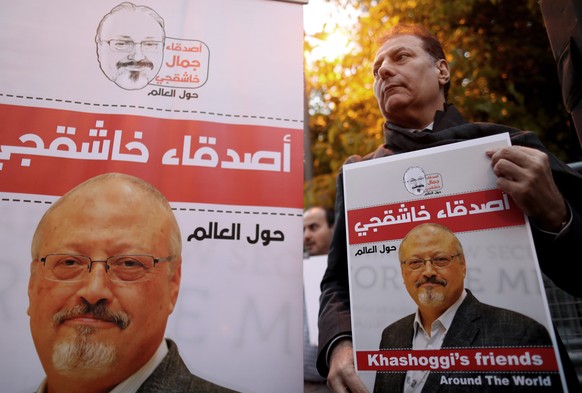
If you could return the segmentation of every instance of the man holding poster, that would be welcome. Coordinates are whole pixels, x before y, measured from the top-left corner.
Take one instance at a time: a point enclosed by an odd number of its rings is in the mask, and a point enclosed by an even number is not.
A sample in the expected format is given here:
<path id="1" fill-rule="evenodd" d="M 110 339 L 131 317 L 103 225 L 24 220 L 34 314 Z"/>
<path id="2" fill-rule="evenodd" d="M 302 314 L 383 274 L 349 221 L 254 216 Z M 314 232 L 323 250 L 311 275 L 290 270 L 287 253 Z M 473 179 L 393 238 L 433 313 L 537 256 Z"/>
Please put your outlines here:
<path id="1" fill-rule="evenodd" d="M 466 269 L 465 257 L 460 241 L 450 229 L 439 224 L 428 223 L 418 225 L 405 236 L 400 245 L 399 254 L 402 278 L 409 294 L 418 307 L 417 312 L 399 320 L 384 329 L 379 350 L 402 349 L 408 348 L 414 350 L 450 348 L 482 348 L 483 352 L 495 354 L 497 348 L 529 349 L 533 351 L 541 347 L 552 348 L 552 343 L 546 328 L 536 321 L 520 313 L 480 303 L 469 290 L 464 288 Z M 433 373 L 426 369 L 401 372 L 377 372 L 374 392 L 434 391 L 440 387 L 442 378 L 451 376 L 446 369 L 438 370 L 445 372 Z M 489 385 L 486 378 L 479 374 L 468 374 L 462 379 L 457 372 L 458 384 L 447 387 L 453 391 L 464 391 L 473 386 L 478 391 L 499 390 L 499 386 L 481 387 Z M 541 380 L 552 386 L 560 386 L 558 374 L 540 376 Z M 536 387 L 524 386 L 525 391 L 533 391 Z M 521 387 L 511 385 L 512 391 L 517 391 Z M 541 392 L 549 389 L 544 385 L 540 385 Z M 515 377 L 522 378 L 523 374 Z"/>
<path id="2" fill-rule="evenodd" d="M 145 181 L 129 175 L 110 173 L 89 179 L 71 190 L 50 207 L 41 220 L 33 236 L 31 271 L 28 291 L 30 324 L 33 341 L 47 377 L 36 392 L 141 392 L 145 393 L 168 392 L 232 392 L 191 374 L 179 354 L 175 342 L 163 338 L 167 321 L 176 304 L 181 278 L 181 237 L 179 227 L 168 202 L 158 190 Z"/>
<path id="3" fill-rule="evenodd" d="M 386 120 L 384 127 L 386 143 L 365 157 L 350 157 L 346 163 L 368 160 L 508 132 L 513 146 L 499 148 L 487 152 L 493 172 L 497 178 L 497 187 L 508 195 L 531 221 L 536 252 L 542 271 L 560 287 L 574 295 L 582 296 L 582 289 L 577 278 L 558 261 L 569 261 L 577 252 L 577 245 L 582 237 L 582 199 L 579 195 L 582 185 L 582 177 L 549 153 L 533 133 L 495 124 L 469 123 L 447 100 L 450 77 L 449 66 L 440 42 L 424 28 L 416 26 L 396 26 L 383 38 L 373 66 L 375 96 Z M 336 392 L 365 392 L 366 388 L 355 371 L 352 343 L 352 336 L 343 175 L 340 170 L 337 183 L 336 210 L 338 216 L 328 260 L 328 267 L 323 279 L 319 324 L 319 344 L 318 369 L 322 375 L 327 376 L 329 386 Z M 569 359 L 564 355 L 563 363 L 568 365 Z M 574 375 L 572 386 L 579 385 Z"/>

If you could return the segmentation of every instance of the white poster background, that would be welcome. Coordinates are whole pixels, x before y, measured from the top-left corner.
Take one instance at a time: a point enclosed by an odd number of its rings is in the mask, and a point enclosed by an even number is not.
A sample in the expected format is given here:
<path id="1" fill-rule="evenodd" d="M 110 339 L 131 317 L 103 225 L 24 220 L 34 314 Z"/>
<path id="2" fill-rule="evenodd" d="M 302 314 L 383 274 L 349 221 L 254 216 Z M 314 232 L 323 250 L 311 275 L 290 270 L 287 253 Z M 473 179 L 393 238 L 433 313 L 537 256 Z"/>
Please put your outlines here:
<path id="1" fill-rule="evenodd" d="M 318 346 L 318 326 L 319 304 L 319 300 L 321 293 L 320 285 L 326 269 L 327 267 L 327 255 L 318 255 L 316 256 L 310 256 L 303 260 L 303 278 L 305 298 L 306 315 L 309 332 L 310 345 Z"/>
<path id="2" fill-rule="evenodd" d="M 152 117 L 289 128 L 297 130 L 293 137 L 301 137 L 303 126 L 303 106 L 302 9 L 298 4 L 260 0 L 165 1 L 143 0 L 136 4 L 150 6 L 163 16 L 167 38 L 202 41 L 209 51 L 208 76 L 203 85 L 193 89 L 178 89 L 174 97 L 149 94 L 158 86 L 132 91 L 121 89 L 104 76 L 96 61 L 95 30 L 102 17 L 121 1 L 80 2 L 71 0 L 10 2 L 2 0 L 0 18 L 0 104 L 50 108 L 89 113 L 125 114 Z M 301 233 L 302 207 L 265 207 L 175 202 L 170 200 L 182 230 L 183 244 L 182 284 L 177 306 L 168 323 L 167 336 L 175 340 L 182 356 L 193 373 L 222 385 L 244 392 L 298 392 L 302 385 L 302 238 Z M 37 222 L 57 196 L 7 193 L 0 189 L 0 327 L 1 331 L 0 390 L 4 392 L 30 392 L 35 390 L 44 375 L 32 343 L 26 313 L 31 237 Z M 241 240 L 211 239 L 186 241 L 197 227 L 207 227 L 211 221 L 225 228 L 239 224 Z M 258 230 L 284 233 L 284 241 L 273 241 L 267 245 L 249 242 Z M 179 99 L 184 91 L 198 95 L 196 99 Z M 197 184 L 181 183 L 176 187 L 193 187 Z"/>
<path id="3" fill-rule="evenodd" d="M 490 167 L 490 159 L 484 154 L 487 150 L 510 145 L 508 134 L 497 135 L 343 166 L 346 211 L 367 207 L 423 200 L 437 197 L 458 195 L 472 191 L 495 189 L 495 176 Z M 466 257 L 467 271 L 465 285 L 481 302 L 517 311 L 536 320 L 546 327 L 555 343 L 555 338 L 541 276 L 529 227 L 529 223 L 526 219 L 524 226 L 465 232 L 455 232 L 461 243 Z M 407 292 L 402 279 L 398 251 L 401 239 L 357 244 L 349 244 L 348 261 L 350 276 L 350 293 L 354 351 L 378 350 L 382 332 L 385 327 L 407 315 L 414 313 L 417 307 Z M 407 169 L 414 166 L 422 168 L 426 174 L 439 174 L 442 188 L 438 190 L 438 194 L 414 196 L 405 188 L 403 176 Z M 374 386 L 375 372 L 359 371 L 359 375 L 371 392 Z M 393 247 L 393 251 L 385 253 L 373 252 L 355 256 L 358 251 L 374 247 L 378 250 Z M 435 213 L 428 222 L 439 222 Z M 467 220 L 479 218 L 468 216 Z"/>

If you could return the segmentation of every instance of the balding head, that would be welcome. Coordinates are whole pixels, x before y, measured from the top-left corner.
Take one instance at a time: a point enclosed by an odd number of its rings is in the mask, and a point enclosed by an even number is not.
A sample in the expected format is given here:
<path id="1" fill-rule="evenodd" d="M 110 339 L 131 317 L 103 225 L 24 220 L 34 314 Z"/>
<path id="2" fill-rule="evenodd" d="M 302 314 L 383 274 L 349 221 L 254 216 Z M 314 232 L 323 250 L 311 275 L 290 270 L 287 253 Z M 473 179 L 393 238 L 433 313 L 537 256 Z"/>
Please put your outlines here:
<path id="1" fill-rule="evenodd" d="M 160 191 L 149 183 L 137 177 L 119 173 L 107 173 L 89 179 L 73 188 L 53 204 L 45 213 L 38 225 L 32 241 L 31 252 L 33 260 L 38 259 L 38 247 L 50 217 L 57 211 L 61 209 L 78 209 L 78 212 L 101 211 L 108 204 L 113 204 L 122 212 L 126 209 L 133 211 L 141 210 L 145 217 L 155 214 L 167 224 L 170 230 L 166 235 L 171 243 L 171 254 L 177 256 L 181 254 L 181 239 L 179 227 L 168 201 Z"/>

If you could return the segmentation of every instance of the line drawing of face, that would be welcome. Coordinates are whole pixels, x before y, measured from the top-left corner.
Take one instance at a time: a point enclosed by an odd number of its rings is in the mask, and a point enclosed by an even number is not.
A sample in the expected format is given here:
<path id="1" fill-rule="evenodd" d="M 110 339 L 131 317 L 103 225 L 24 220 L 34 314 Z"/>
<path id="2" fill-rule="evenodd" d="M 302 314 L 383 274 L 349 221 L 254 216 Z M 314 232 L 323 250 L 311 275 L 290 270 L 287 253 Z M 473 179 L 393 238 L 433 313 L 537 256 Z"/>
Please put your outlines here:
<path id="1" fill-rule="evenodd" d="M 127 90 L 135 90 L 144 88 L 148 83 L 154 79 L 162 65 L 165 39 L 164 20 L 152 9 L 145 6 L 137 6 L 128 2 L 124 2 L 112 9 L 110 13 L 103 17 L 97 29 L 96 39 L 98 61 L 101 69 L 108 78 L 120 87 Z"/>
<path id="2" fill-rule="evenodd" d="M 405 171 L 404 176 L 404 183 L 406 188 L 409 193 L 416 195 L 422 195 L 426 188 L 426 177 L 423 169 L 419 167 L 410 167 Z"/>

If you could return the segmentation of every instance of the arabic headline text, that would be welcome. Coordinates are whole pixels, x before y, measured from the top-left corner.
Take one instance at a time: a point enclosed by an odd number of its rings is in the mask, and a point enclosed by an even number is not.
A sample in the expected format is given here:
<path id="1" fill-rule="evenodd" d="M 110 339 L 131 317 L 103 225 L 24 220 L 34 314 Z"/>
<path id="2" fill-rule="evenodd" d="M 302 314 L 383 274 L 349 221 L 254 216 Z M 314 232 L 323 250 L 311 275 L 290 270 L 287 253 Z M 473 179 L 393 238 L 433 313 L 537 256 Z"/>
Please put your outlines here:
<path id="1" fill-rule="evenodd" d="M 435 198 L 409 201 L 401 203 L 352 210 L 348 212 L 348 223 L 349 245 L 382 241 L 401 239 L 413 228 L 419 224 L 428 222 L 439 223 L 448 227 L 455 232 L 471 231 L 521 225 L 525 225 L 525 216 L 508 195 L 497 189 L 488 190 Z"/>
<path id="2" fill-rule="evenodd" d="M 155 183 L 171 201 L 206 202 L 243 205 L 302 207 L 302 131 L 288 128 L 216 123 L 202 121 L 152 118 L 140 116 L 83 113 L 59 110 L 5 105 L 0 105 L 0 110 L 5 114 L 0 141 L 0 191 L 6 192 L 60 195 L 86 178 L 108 171 L 122 172 L 139 176 L 164 173 L 164 178 Z M 176 181 L 181 184 L 189 177 L 198 183 L 189 187 L 175 187 Z M 263 180 L 269 192 L 258 192 L 252 185 Z M 51 179 L 54 174 L 64 173 L 68 168 L 75 168 L 63 179 Z M 211 187 L 205 185 L 210 177 L 222 179 Z M 165 183 L 174 183 L 169 189 L 164 189 Z M 272 187 L 274 181 L 281 186 Z"/>

